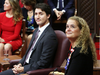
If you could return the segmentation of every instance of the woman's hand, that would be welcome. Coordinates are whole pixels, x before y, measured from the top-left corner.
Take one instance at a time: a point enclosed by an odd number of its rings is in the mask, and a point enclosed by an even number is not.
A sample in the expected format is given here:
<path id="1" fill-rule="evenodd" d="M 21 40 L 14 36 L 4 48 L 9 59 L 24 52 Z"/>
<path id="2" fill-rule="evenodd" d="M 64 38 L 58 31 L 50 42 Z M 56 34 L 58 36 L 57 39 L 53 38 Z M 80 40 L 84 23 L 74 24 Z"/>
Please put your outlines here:
<path id="1" fill-rule="evenodd" d="M 5 42 L 5 40 L 0 37 L 0 42 Z"/>

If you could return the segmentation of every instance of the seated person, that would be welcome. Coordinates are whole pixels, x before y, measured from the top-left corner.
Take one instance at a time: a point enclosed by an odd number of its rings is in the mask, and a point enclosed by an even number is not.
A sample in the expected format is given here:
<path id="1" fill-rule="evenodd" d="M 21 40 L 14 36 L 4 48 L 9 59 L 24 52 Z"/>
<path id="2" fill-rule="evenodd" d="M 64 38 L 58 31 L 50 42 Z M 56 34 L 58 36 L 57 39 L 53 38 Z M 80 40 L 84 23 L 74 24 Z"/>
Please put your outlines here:
<path id="1" fill-rule="evenodd" d="M 65 32 L 68 39 L 70 40 L 71 44 L 71 52 L 67 60 L 67 64 L 66 64 L 65 69 L 66 71 L 65 70 L 65 75 L 93 75 L 93 66 L 96 66 L 97 64 L 97 59 L 95 46 L 93 41 L 91 37 L 90 36 L 90 30 L 88 25 L 86 21 L 82 18 L 77 16 L 72 16 L 74 17 L 70 17 L 67 22 L 66 24 L 66 28 Z"/>
<path id="2" fill-rule="evenodd" d="M 66 20 L 70 17 L 74 15 L 75 9 L 75 5 L 74 0 L 47 0 L 47 1 L 50 6 L 52 10 L 52 14 L 51 19 L 56 18 L 58 19 L 56 20 L 60 20 L 62 16 L 66 18 Z"/>
<path id="3" fill-rule="evenodd" d="M 56 35 L 49 22 L 49 20 L 51 12 L 50 8 L 47 4 L 43 3 L 40 3 L 36 5 L 35 8 L 35 19 L 36 23 L 40 26 L 37 28 L 36 28 L 34 32 L 30 43 L 25 55 L 23 57 L 19 62 L 18 65 L 14 65 L 14 68 L 1 72 L 0 75 L 4 75 L 8 74 L 9 75 L 13 75 L 17 74 L 17 75 L 25 73 L 28 71 L 35 70 L 39 69 L 48 68 L 52 66 L 52 63 L 54 56 L 57 46 L 57 39 Z"/>
<path id="4" fill-rule="evenodd" d="M 34 7 L 36 3 L 36 0 L 21 0 L 22 4 L 23 2 L 24 8 L 23 6 L 22 11 L 25 21 L 26 19 L 26 32 L 25 36 L 27 47 L 29 46 L 28 45 L 30 41 L 29 42 L 30 38 L 31 40 L 32 34 L 34 31 L 37 26 L 38 28 L 38 26 L 35 21 L 34 18 Z M 29 35 L 29 36 L 28 37 L 28 35 Z M 27 49 L 27 48 L 26 48 L 26 49 Z"/>
<path id="5" fill-rule="evenodd" d="M 20 32 L 22 25 L 22 18 L 23 18 L 20 6 L 19 5 L 18 0 L 5 0 L 4 7 L 5 12 L 0 13 L 0 56 L 4 56 L 2 55 L 7 54 L 12 55 L 12 51 L 14 51 L 19 48 L 22 44 L 22 40 L 20 36 Z"/>

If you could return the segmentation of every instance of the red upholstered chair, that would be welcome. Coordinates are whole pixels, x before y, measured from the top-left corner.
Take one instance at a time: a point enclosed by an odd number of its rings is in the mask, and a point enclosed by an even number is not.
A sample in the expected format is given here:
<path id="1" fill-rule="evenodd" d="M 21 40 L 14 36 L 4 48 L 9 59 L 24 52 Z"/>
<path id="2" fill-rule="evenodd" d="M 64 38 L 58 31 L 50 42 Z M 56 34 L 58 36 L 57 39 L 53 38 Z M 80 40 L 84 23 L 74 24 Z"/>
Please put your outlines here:
<path id="1" fill-rule="evenodd" d="M 54 61 L 52 61 L 53 63 L 53 67 L 52 68 L 40 69 L 32 71 L 28 71 L 27 74 L 30 75 L 48 75 L 49 73 L 50 72 L 54 70 L 56 67 L 58 71 L 61 71 L 60 67 L 62 64 L 64 60 L 64 58 L 65 60 L 68 55 L 69 47 L 70 47 L 70 43 L 64 32 L 63 32 L 59 30 L 55 30 L 56 36 L 57 34 L 58 42 L 58 46 L 57 50 L 55 54 Z M 10 61 L 11 64 L 14 64 L 13 61 Z M 11 67 L 13 66 L 11 65 L 10 65 Z M 15 60 L 14 59 L 14 61 L 15 61 Z M 17 62 L 18 62 L 18 61 L 17 60 Z"/>

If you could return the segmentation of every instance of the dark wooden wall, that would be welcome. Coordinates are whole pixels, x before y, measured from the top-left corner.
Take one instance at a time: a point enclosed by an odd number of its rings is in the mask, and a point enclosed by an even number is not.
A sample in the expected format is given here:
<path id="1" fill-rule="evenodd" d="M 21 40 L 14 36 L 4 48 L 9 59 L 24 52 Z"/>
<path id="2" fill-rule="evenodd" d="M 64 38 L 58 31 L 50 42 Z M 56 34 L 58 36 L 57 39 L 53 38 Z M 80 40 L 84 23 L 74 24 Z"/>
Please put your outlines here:
<path id="1" fill-rule="evenodd" d="M 77 0 L 77 15 L 83 17 L 87 22 L 90 28 L 91 33 L 95 33 L 97 37 L 98 36 L 99 36 L 99 32 L 100 18 L 100 14 L 99 16 L 100 10 L 100 0 Z M 99 38 L 97 38 L 97 39 L 98 39 Z"/>
<path id="2" fill-rule="evenodd" d="M 92 33 L 93 32 L 94 32 L 98 34 L 99 32 L 100 16 L 99 14 L 100 10 L 100 7 L 99 9 L 100 5 L 100 0 L 77 0 L 77 15 L 83 17 L 88 23 Z"/>

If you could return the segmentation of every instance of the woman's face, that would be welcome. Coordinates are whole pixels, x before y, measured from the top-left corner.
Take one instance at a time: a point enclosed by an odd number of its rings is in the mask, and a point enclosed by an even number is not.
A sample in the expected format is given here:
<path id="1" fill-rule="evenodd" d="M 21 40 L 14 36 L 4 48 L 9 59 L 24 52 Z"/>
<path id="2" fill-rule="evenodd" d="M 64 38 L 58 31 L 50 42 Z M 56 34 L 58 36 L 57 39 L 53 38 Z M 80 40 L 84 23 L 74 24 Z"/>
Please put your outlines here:
<path id="1" fill-rule="evenodd" d="M 4 10 L 7 11 L 11 10 L 12 8 L 9 2 L 9 0 L 5 0 L 4 6 Z"/>
<path id="2" fill-rule="evenodd" d="M 24 9 L 25 8 L 28 10 L 32 10 L 32 6 L 31 5 L 27 5 L 23 4 L 24 5 Z"/>
<path id="3" fill-rule="evenodd" d="M 65 31 L 67 38 L 74 40 L 76 40 L 80 35 L 80 30 L 78 26 L 78 22 L 74 20 L 70 19 L 69 19 L 66 24 L 66 30 Z"/>

